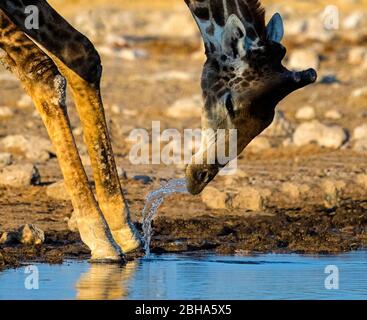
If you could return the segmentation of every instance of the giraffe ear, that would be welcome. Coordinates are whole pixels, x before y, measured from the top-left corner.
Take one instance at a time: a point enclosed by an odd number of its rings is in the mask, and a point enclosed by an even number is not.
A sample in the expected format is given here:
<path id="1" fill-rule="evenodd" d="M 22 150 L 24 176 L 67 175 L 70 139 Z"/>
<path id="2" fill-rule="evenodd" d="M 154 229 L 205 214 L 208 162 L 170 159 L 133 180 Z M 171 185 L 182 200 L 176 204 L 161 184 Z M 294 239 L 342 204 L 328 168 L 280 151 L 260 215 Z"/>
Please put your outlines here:
<path id="1" fill-rule="evenodd" d="M 236 15 L 232 14 L 229 17 L 224 27 L 222 35 L 222 47 L 223 53 L 234 58 L 239 56 L 241 57 L 246 55 L 245 45 L 246 41 L 246 29 L 241 21 Z"/>
<path id="2" fill-rule="evenodd" d="M 278 13 L 277 13 L 273 15 L 267 26 L 267 37 L 268 39 L 273 41 L 279 43 L 282 41 L 284 34 L 284 29 L 283 20 L 280 14 Z"/>

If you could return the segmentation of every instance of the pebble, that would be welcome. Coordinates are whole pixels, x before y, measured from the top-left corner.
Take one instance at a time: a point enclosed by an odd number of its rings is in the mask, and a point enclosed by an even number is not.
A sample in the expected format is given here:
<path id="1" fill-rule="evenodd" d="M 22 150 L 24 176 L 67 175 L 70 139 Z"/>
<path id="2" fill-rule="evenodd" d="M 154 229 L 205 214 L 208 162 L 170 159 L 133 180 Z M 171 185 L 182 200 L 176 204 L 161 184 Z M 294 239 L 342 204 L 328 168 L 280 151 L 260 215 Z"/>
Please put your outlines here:
<path id="1" fill-rule="evenodd" d="M 293 143 L 297 146 L 303 146 L 312 143 L 317 143 L 320 147 L 324 147 L 328 148 L 337 149 L 343 146 L 348 139 L 348 135 L 345 129 L 335 125 L 329 126 L 323 124 L 316 120 L 312 121 L 303 123 L 297 127 L 293 136 Z"/>
<path id="2" fill-rule="evenodd" d="M 227 195 L 226 193 L 219 190 L 213 187 L 209 186 L 204 189 L 204 190 L 201 195 L 202 201 L 206 204 L 208 208 L 213 209 L 226 209 Z"/>
<path id="3" fill-rule="evenodd" d="M 315 109 L 313 107 L 309 106 L 306 106 L 299 109 L 296 114 L 296 119 L 301 120 L 311 120 L 315 119 L 316 115 Z"/>
<path id="4" fill-rule="evenodd" d="M 24 164 L 20 165 L 11 165 L 4 168 L 0 169 L 0 186 L 7 186 L 17 188 L 26 187 L 32 185 L 37 185 L 40 183 L 41 179 L 38 169 L 34 166 L 30 164 Z"/>

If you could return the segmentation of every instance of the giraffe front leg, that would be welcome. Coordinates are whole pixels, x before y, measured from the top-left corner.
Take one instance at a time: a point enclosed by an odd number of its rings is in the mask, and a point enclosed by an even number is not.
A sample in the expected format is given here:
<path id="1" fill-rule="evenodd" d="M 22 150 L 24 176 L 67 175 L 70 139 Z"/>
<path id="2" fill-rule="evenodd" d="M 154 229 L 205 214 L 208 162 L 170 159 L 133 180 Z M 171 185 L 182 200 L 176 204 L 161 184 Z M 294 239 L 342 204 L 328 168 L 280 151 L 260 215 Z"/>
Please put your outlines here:
<path id="1" fill-rule="evenodd" d="M 64 177 L 65 184 L 70 194 L 74 209 L 76 213 L 78 228 L 83 242 L 90 248 L 93 261 L 104 261 L 113 260 L 120 261 L 124 258 L 120 249 L 113 239 L 107 224 L 100 210 L 92 192 L 78 153 L 71 130 L 65 107 L 62 103 L 54 103 L 60 99 L 59 92 L 63 92 L 63 77 L 59 76 L 49 79 L 49 83 L 55 85 L 52 91 L 49 85 L 40 85 L 34 88 L 29 91 L 42 118 L 55 149 L 60 167 Z"/>
<path id="2" fill-rule="evenodd" d="M 43 120 L 54 146 L 61 169 L 77 215 L 77 222 L 82 240 L 91 249 L 92 260 L 99 261 L 123 261 L 123 254 L 113 238 L 91 190 L 75 144 L 66 110 L 65 97 L 66 81 L 60 74 L 52 60 L 48 57 L 36 46 L 14 25 L 0 12 L 0 24 L 7 27 L 0 29 L 0 46 L 6 53 L 2 57 L 3 63 L 18 76 L 26 90 L 32 98 Z"/>
<path id="3" fill-rule="evenodd" d="M 35 2 L 38 7 L 41 23 L 40 30 L 26 28 L 25 23 L 27 16 L 23 10 L 14 10 L 11 1 L 0 2 L 0 8 L 10 15 L 14 23 L 26 34 L 40 45 L 54 62 L 70 84 L 75 100 L 78 112 L 83 126 L 85 139 L 91 160 L 99 205 L 109 226 L 115 240 L 125 253 L 139 250 L 141 246 L 141 240 L 133 225 L 130 221 L 129 210 L 123 195 L 114 160 L 112 148 L 106 123 L 100 91 L 101 64 L 100 58 L 93 45 L 88 39 L 75 29 L 44 0 L 39 0 Z"/>
<path id="4" fill-rule="evenodd" d="M 109 134 L 106 123 L 105 115 L 99 87 L 99 77 L 95 83 L 91 83 L 83 79 L 77 74 L 63 64 L 56 57 L 52 57 L 63 74 L 64 74 L 70 84 L 78 112 L 82 123 L 84 135 L 92 165 L 98 201 L 101 209 L 106 219 L 115 240 L 125 253 L 130 253 L 141 249 L 142 243 L 139 235 L 134 226 L 130 220 L 130 212 L 126 201 L 123 195 L 115 162 Z"/>

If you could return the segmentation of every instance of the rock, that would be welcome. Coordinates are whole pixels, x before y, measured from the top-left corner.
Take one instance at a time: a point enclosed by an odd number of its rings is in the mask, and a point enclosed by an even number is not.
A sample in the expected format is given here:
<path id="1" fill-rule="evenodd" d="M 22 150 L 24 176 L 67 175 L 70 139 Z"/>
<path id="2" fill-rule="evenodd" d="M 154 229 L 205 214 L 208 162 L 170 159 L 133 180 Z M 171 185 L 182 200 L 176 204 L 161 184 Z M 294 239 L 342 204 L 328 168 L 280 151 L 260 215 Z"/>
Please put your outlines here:
<path id="1" fill-rule="evenodd" d="M 361 186 L 365 189 L 367 190 L 367 174 L 360 174 L 356 176 L 355 180 L 357 184 Z"/>
<path id="2" fill-rule="evenodd" d="M 42 244 L 45 240 L 45 235 L 43 231 L 39 228 L 36 226 L 32 224 L 27 224 L 22 226 L 21 226 L 18 231 L 19 242 L 26 245 L 37 245 Z"/>
<path id="3" fill-rule="evenodd" d="M 48 186 L 46 190 L 46 193 L 48 197 L 58 200 L 64 200 L 62 201 L 70 200 L 70 196 L 66 188 L 65 184 L 63 180 L 62 180 Z"/>
<path id="4" fill-rule="evenodd" d="M 19 100 L 18 99 L 17 106 L 20 108 L 28 108 L 33 107 L 33 102 L 30 96 L 26 94 L 23 94 Z"/>
<path id="5" fill-rule="evenodd" d="M 225 177 L 225 185 L 228 186 L 232 186 L 241 183 L 243 184 L 243 181 L 248 178 L 248 174 L 244 171 L 242 169 L 236 168 L 229 171 Z"/>
<path id="6" fill-rule="evenodd" d="M 219 190 L 213 187 L 207 186 L 202 193 L 201 197 L 203 202 L 207 205 L 208 208 L 213 209 L 226 209 L 227 195 L 226 193 Z"/>
<path id="7" fill-rule="evenodd" d="M 172 106 L 167 109 L 166 115 L 173 118 L 187 118 L 200 117 L 201 115 L 202 106 L 203 102 L 201 96 L 197 95 L 190 98 L 180 99 L 182 100 L 177 100 Z"/>
<path id="8" fill-rule="evenodd" d="M 320 136 L 318 140 L 318 144 L 322 147 L 337 149 L 343 146 L 346 141 L 347 143 L 348 137 L 348 135 L 345 129 L 342 128 L 334 125 L 335 126 L 324 126 Z"/>
<path id="9" fill-rule="evenodd" d="M 367 48 L 363 47 L 353 47 L 355 48 L 351 48 L 348 55 L 348 62 L 351 64 L 361 66 L 361 65 L 365 65 L 367 62 Z"/>
<path id="10" fill-rule="evenodd" d="M 294 131 L 294 128 L 292 123 L 288 120 L 287 119 L 282 111 L 278 110 L 277 110 L 273 121 L 271 125 L 264 131 L 262 135 L 264 136 L 275 137 L 282 137 L 284 138 L 291 137 Z"/>
<path id="11" fill-rule="evenodd" d="M 319 146 L 328 148 L 337 149 L 341 147 L 348 139 L 347 132 L 342 128 L 338 126 L 328 126 L 323 124 L 316 120 L 312 121 L 303 123 L 297 127 L 293 136 L 293 143 L 297 146 L 303 146 L 314 142 L 318 144 Z"/>
<path id="12" fill-rule="evenodd" d="M 364 23 L 365 17 L 364 13 L 360 12 L 354 12 L 346 17 L 343 22 L 343 28 L 347 30 L 354 30 L 361 27 Z"/>
<path id="13" fill-rule="evenodd" d="M 142 182 L 145 185 L 149 184 L 153 182 L 153 179 L 151 177 L 144 175 L 137 175 L 132 178 L 136 181 Z"/>
<path id="14" fill-rule="evenodd" d="M 234 174 L 238 177 L 242 179 L 248 178 L 248 173 L 241 169 L 237 168 L 236 168 L 234 172 Z"/>
<path id="15" fill-rule="evenodd" d="M 3 82 L 17 82 L 18 80 L 14 74 L 7 72 L 0 72 L 0 81 Z M 2 55 L 1 54 L 1 50 L 0 53 L 0 60 Z"/>
<path id="16" fill-rule="evenodd" d="M 262 188 L 258 189 L 258 190 L 263 200 L 263 204 L 264 203 L 271 197 L 273 193 L 272 190 L 271 190 L 267 188 Z"/>
<path id="17" fill-rule="evenodd" d="M 54 152 L 50 141 L 47 139 L 35 136 L 27 136 L 27 137 L 20 135 L 9 135 L 1 140 L 1 143 L 5 149 L 5 150 L 10 151 L 18 151 L 24 154 L 28 159 L 39 162 L 43 162 L 47 161 Z"/>
<path id="18" fill-rule="evenodd" d="M 37 168 L 30 164 L 24 164 L 22 165 L 14 165 L 8 166 L 0 170 L 0 185 L 18 188 L 25 187 L 32 185 L 36 185 L 40 183 L 41 178 Z"/>
<path id="19" fill-rule="evenodd" d="M 78 226 L 76 215 L 75 211 L 73 211 L 71 216 L 68 220 L 67 222 L 69 230 L 73 232 L 77 232 L 79 231 Z"/>
<path id="20" fill-rule="evenodd" d="M 242 180 L 248 178 L 248 173 L 243 170 L 239 168 L 228 168 L 225 175 L 225 179 L 236 178 L 237 180 L 237 178 Z"/>
<path id="21" fill-rule="evenodd" d="M 301 192 L 300 193 L 300 188 L 295 184 L 294 183 L 286 182 L 287 183 L 283 183 L 281 188 L 282 192 L 286 194 L 291 198 L 296 199 L 300 198 Z"/>
<path id="22" fill-rule="evenodd" d="M 27 152 L 28 148 L 28 139 L 21 135 L 9 135 L 1 140 L 1 144 L 3 145 L 5 149 L 10 150 L 16 150 L 22 152 Z"/>
<path id="23" fill-rule="evenodd" d="M 16 231 L 4 232 L 0 239 L 0 244 L 7 245 L 19 244 L 20 243 L 26 245 L 38 245 L 44 243 L 45 239 L 45 235 L 43 231 L 35 225 L 31 224 L 27 224 L 22 226 Z"/>
<path id="24" fill-rule="evenodd" d="M 2 168 L 4 167 L 12 164 L 13 158 L 12 154 L 8 153 L 0 153 L 0 168 Z"/>
<path id="25" fill-rule="evenodd" d="M 359 126 L 354 129 L 353 136 L 354 143 L 353 148 L 354 151 L 363 153 L 367 152 L 367 124 L 362 124 L 364 125 Z"/>
<path id="26" fill-rule="evenodd" d="M 322 180 L 321 187 L 324 193 L 324 205 L 327 209 L 331 209 L 336 207 L 337 206 L 339 202 L 340 194 L 342 191 L 346 186 L 345 182 L 341 181 L 337 181 L 329 179 L 327 179 L 323 181 Z"/>
<path id="27" fill-rule="evenodd" d="M 356 127 L 353 132 L 353 139 L 356 140 L 360 140 L 362 139 L 367 140 L 367 124 L 363 124 L 363 125 Z"/>
<path id="28" fill-rule="evenodd" d="M 0 120 L 5 119 L 11 118 L 14 114 L 14 111 L 10 108 L 5 106 L 1 106 L 3 107 L 0 107 Z"/>
<path id="29" fill-rule="evenodd" d="M 351 95 L 353 98 L 366 97 L 367 95 L 367 86 L 365 87 L 358 88 L 352 91 Z"/>
<path id="30" fill-rule="evenodd" d="M 259 211 L 263 209 L 263 200 L 261 195 L 259 191 L 256 189 L 252 187 L 243 187 L 238 190 L 238 194 L 234 195 L 231 202 L 232 208 L 237 209 L 244 209 L 250 211 Z"/>
<path id="31" fill-rule="evenodd" d="M 297 49 L 292 51 L 292 53 L 287 64 L 287 65 L 290 69 L 299 71 L 304 70 L 310 68 L 316 69 L 317 70 L 319 68 L 320 60 L 318 53 L 311 49 Z"/>
<path id="32" fill-rule="evenodd" d="M 305 184 L 302 184 L 298 186 L 301 195 L 304 195 L 311 191 L 311 187 L 310 186 Z"/>
<path id="33" fill-rule="evenodd" d="M 325 112 L 324 117 L 327 119 L 334 120 L 338 120 L 342 119 L 343 115 L 337 110 L 329 110 Z"/>
<path id="34" fill-rule="evenodd" d="M 309 106 L 305 106 L 298 110 L 296 114 L 296 119 L 301 120 L 311 120 L 315 119 L 316 115 L 315 109 L 313 107 Z"/>
<path id="35" fill-rule="evenodd" d="M 367 152 L 367 140 L 361 139 L 362 140 L 358 140 L 354 143 L 353 150 L 360 153 L 364 153 Z"/>
<path id="36" fill-rule="evenodd" d="M 259 136 L 252 140 L 252 141 L 247 147 L 246 149 L 251 152 L 256 153 L 271 149 L 272 147 L 269 140 L 265 137 L 261 136 Z"/>
<path id="37" fill-rule="evenodd" d="M 1 237 L 0 240 L 0 245 L 11 245 L 19 243 L 18 237 L 18 233 L 16 232 L 11 231 L 9 232 L 4 232 Z"/>

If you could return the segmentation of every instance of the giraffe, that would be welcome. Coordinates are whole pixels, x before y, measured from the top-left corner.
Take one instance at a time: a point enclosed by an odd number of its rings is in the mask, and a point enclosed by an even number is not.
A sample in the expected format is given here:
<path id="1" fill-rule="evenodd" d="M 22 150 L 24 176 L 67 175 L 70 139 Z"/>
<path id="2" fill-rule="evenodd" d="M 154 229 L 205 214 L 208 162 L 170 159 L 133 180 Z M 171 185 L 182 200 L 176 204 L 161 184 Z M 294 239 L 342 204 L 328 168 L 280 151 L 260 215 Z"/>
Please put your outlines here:
<path id="1" fill-rule="evenodd" d="M 237 156 L 241 153 L 251 141 L 270 125 L 273 121 L 277 104 L 289 94 L 316 81 L 317 77 L 316 70 L 310 69 L 300 72 L 291 72 L 282 65 L 282 61 L 286 54 L 286 49 L 281 43 L 284 33 L 283 21 L 279 14 L 275 14 L 266 27 L 265 22 L 265 11 L 258 0 L 185 0 L 200 30 L 204 42 L 207 59 L 204 66 L 201 83 L 203 93 L 204 105 L 202 111 L 202 129 L 211 129 L 215 131 L 219 129 L 237 129 Z M 201 193 L 224 166 L 217 158 L 210 161 L 207 149 L 202 149 L 199 155 L 194 155 L 191 162 L 186 169 L 186 179 L 189 192 L 194 195 Z M 228 133 L 225 144 L 228 151 Z"/>
<path id="2" fill-rule="evenodd" d="M 1 0 L 0 5 L 0 59 L 5 66 L 17 76 L 26 91 L 31 97 L 42 119 L 54 146 L 61 170 L 75 211 L 78 227 L 82 241 L 91 249 L 91 261 L 102 262 L 106 261 L 125 262 L 125 254 L 139 252 L 142 247 L 142 241 L 130 219 L 130 212 L 120 184 L 114 158 L 106 122 L 100 88 L 102 69 L 100 58 L 92 43 L 65 20 L 44 0 Z M 91 161 L 96 188 L 97 200 L 91 189 L 74 140 L 67 112 L 66 99 L 66 85 L 68 81 L 83 128 L 84 136 Z M 39 29 L 27 29 L 25 23 L 27 16 L 25 8 L 29 5 L 37 6 L 39 13 Z"/>

